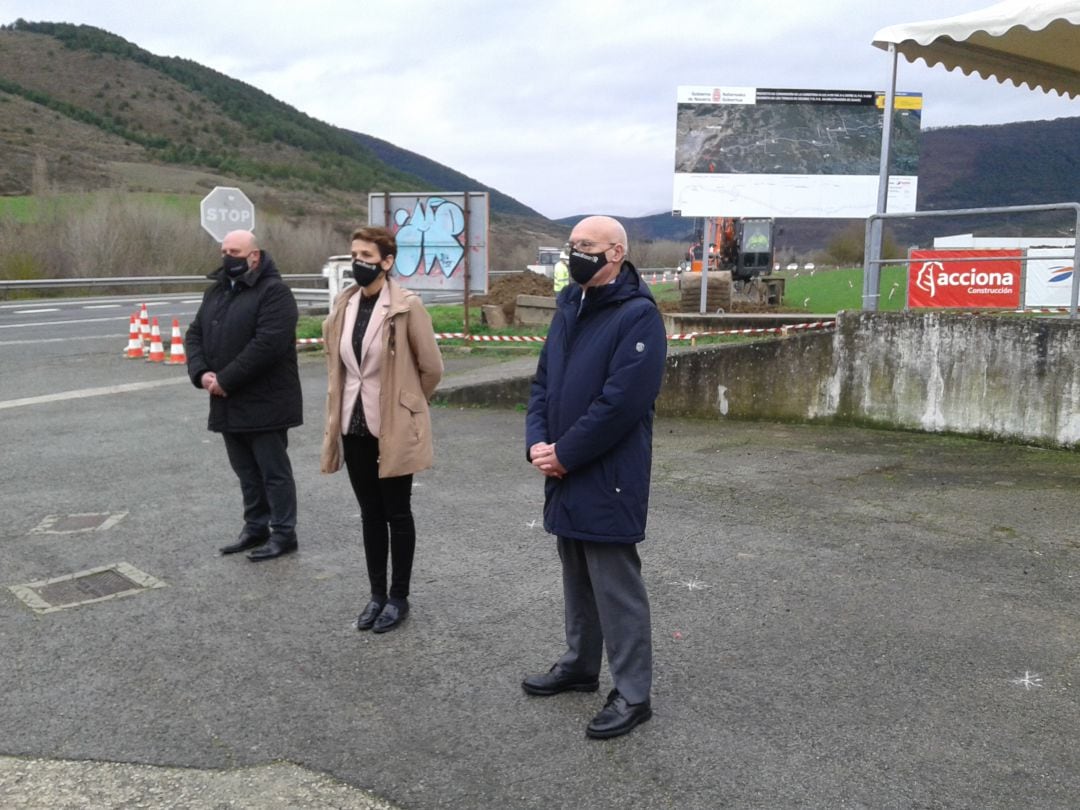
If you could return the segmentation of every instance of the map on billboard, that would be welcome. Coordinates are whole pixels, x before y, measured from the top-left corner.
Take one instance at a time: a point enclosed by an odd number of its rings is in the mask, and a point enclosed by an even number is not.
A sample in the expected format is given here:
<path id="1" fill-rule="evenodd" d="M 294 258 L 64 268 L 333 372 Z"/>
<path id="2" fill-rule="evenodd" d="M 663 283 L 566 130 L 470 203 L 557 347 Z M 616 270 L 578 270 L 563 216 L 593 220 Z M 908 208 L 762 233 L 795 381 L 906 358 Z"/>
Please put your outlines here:
<path id="1" fill-rule="evenodd" d="M 798 90 L 743 87 L 680 86 L 678 92 L 673 210 L 681 216 L 861 218 L 876 211 L 884 101 L 884 92 L 842 90 Z M 892 136 L 888 212 L 915 211 L 922 94 L 896 93 Z"/>

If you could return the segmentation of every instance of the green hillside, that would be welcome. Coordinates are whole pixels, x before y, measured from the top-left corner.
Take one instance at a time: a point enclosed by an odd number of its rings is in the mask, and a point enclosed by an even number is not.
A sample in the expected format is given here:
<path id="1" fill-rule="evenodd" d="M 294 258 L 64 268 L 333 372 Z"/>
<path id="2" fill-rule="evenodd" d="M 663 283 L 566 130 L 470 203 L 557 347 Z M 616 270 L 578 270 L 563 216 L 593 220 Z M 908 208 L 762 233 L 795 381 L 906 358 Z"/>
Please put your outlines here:
<path id="1" fill-rule="evenodd" d="M 111 33 L 89 26 L 19 20 L 0 31 L 0 92 L 23 99 L 64 118 L 97 130 L 100 137 L 142 147 L 142 160 L 203 168 L 232 177 L 299 188 L 303 187 L 362 192 L 377 188 L 419 189 L 426 185 L 419 179 L 384 164 L 347 132 L 319 121 L 253 87 L 186 59 L 157 56 Z M 1 188 L 8 193 L 29 189 Z"/>

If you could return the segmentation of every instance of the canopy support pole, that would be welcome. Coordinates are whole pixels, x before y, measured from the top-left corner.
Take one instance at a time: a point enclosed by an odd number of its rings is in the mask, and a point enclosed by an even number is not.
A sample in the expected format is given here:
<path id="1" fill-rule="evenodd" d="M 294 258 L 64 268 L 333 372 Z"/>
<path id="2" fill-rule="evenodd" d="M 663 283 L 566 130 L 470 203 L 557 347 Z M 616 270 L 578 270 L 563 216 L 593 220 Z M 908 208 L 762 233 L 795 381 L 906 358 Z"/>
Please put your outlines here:
<path id="1" fill-rule="evenodd" d="M 879 179 L 876 214 L 886 214 L 889 186 L 889 168 L 891 160 L 891 144 L 898 61 L 898 53 L 894 43 L 889 43 L 888 50 L 892 61 L 890 82 L 887 87 L 884 103 Z M 883 237 L 883 220 L 876 218 L 872 220 L 864 250 L 863 311 L 877 311 L 879 298 L 881 258 Z"/>

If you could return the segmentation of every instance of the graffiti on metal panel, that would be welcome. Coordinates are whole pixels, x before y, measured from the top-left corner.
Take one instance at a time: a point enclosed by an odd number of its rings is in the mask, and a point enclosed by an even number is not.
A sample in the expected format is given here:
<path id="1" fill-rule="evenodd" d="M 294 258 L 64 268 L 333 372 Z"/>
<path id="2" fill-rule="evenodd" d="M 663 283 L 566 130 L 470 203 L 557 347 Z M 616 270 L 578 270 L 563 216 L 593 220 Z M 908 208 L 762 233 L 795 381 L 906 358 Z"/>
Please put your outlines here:
<path id="1" fill-rule="evenodd" d="M 463 257 L 465 250 L 459 237 L 464 233 L 465 219 L 462 208 L 457 204 L 440 197 L 431 197 L 417 200 L 411 213 L 404 207 L 394 211 L 394 220 L 398 227 L 396 233 L 398 252 L 396 260 L 397 270 L 402 276 L 410 277 L 422 268 L 425 275 L 431 275 L 437 263 L 444 276 L 448 278 L 453 275 Z"/>

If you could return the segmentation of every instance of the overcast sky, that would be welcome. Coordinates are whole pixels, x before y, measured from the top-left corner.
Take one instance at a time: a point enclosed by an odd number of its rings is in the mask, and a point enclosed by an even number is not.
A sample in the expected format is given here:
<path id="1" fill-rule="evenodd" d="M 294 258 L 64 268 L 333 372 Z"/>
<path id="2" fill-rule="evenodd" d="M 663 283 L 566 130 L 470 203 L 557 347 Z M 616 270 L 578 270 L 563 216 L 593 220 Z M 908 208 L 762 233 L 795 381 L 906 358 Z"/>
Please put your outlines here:
<path id="1" fill-rule="evenodd" d="M 875 32 L 886 25 L 955 15 L 988 6 L 991 0 L 909 0 L 905 4 L 870 0 L 758 0 L 742 3 L 719 0 L 412 0 L 408 2 L 380 0 L 196 0 L 139 4 L 129 0 L 0 0 L 0 20 L 62 21 L 100 26 L 156 54 L 188 58 L 255 86 L 321 120 L 390 141 L 461 171 L 518 199 L 552 218 L 583 212 L 641 215 L 671 209 L 676 91 L 678 85 L 884 90 L 890 73 L 887 54 L 870 45 Z M 898 89 L 924 93 L 923 128 L 1080 115 L 1080 102 L 901 60 Z"/>

